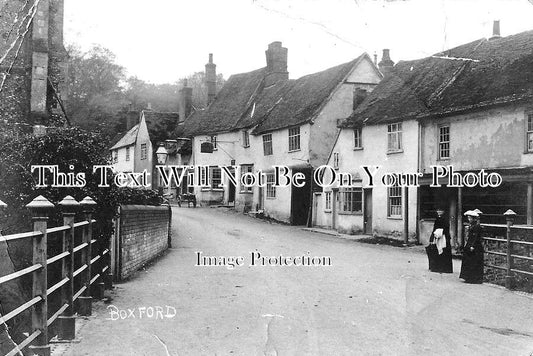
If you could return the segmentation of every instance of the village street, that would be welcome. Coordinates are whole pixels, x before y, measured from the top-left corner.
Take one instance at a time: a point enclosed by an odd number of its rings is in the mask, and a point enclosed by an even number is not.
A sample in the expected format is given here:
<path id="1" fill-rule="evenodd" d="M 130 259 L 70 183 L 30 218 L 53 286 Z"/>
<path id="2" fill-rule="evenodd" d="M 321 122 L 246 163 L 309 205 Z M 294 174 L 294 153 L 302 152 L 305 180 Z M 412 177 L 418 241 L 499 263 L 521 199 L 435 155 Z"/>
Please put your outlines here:
<path id="1" fill-rule="evenodd" d="M 454 260 L 454 275 L 428 273 L 426 256 L 416 250 L 364 244 L 323 234 L 304 231 L 300 228 L 271 223 L 221 209 L 197 208 L 173 208 L 173 248 L 163 257 L 128 281 L 115 286 L 110 304 L 95 303 L 94 317 L 84 324 L 78 335 L 82 341 L 68 347 L 64 355 L 374 355 L 530 355 L 533 351 L 533 298 L 489 285 L 467 285 L 458 280 L 459 262 Z M 305 254 L 309 251 L 311 256 L 330 256 L 332 267 L 293 266 L 277 267 L 249 266 L 251 252 L 256 250 L 266 256 L 293 256 Z M 196 267 L 196 251 L 202 251 L 205 256 L 244 256 L 244 265 L 231 270 L 225 267 Z"/>

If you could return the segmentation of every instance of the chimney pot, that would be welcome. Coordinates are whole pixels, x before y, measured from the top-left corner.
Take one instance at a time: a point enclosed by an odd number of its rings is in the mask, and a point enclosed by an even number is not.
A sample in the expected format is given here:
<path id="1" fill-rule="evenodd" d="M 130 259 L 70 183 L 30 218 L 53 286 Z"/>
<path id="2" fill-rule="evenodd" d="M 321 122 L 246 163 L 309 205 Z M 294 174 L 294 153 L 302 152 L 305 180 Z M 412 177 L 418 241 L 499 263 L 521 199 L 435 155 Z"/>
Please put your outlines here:
<path id="1" fill-rule="evenodd" d="M 267 65 L 265 80 L 265 86 L 269 86 L 277 83 L 282 82 L 288 79 L 287 63 L 288 53 L 288 49 L 282 46 L 282 44 L 280 41 L 276 41 L 269 44 L 268 48 L 265 52 Z"/>
<path id="2" fill-rule="evenodd" d="M 183 82 L 183 86 L 178 93 L 180 93 L 179 100 L 179 123 L 184 122 L 190 114 L 192 110 L 192 88 L 188 86 L 188 82 L 185 78 Z"/>
<path id="3" fill-rule="evenodd" d="M 380 71 L 385 75 L 389 73 L 393 67 L 395 63 L 391 60 L 390 55 L 390 50 L 388 49 L 383 49 L 382 59 L 381 60 L 378 64 Z"/>
<path id="4" fill-rule="evenodd" d="M 500 21 L 498 20 L 494 20 L 493 25 L 493 34 L 491 38 L 492 39 L 496 39 L 501 37 L 500 32 Z"/>
<path id="5" fill-rule="evenodd" d="M 205 77 L 207 89 L 207 106 L 215 99 L 216 93 L 216 66 L 213 62 L 213 54 L 209 52 L 209 62 L 205 66 Z"/>

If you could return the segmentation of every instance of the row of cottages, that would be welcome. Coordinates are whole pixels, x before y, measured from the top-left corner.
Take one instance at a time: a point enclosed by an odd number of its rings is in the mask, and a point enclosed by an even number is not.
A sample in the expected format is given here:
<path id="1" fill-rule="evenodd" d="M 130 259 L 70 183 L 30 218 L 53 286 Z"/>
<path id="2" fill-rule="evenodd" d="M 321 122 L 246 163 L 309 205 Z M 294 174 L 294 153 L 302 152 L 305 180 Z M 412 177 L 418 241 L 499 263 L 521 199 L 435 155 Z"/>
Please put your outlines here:
<path id="1" fill-rule="evenodd" d="M 279 42 L 272 42 L 266 51 L 266 67 L 246 73 L 232 75 L 206 109 L 195 112 L 185 123 L 184 134 L 193 138 L 191 163 L 197 166 L 209 166 L 210 187 L 194 188 L 198 201 L 204 204 L 222 204 L 234 206 L 239 211 L 255 211 L 275 219 L 297 225 L 308 223 L 313 187 L 310 183 L 313 170 L 326 162 L 337 134 L 337 121 L 350 115 L 364 93 L 372 91 L 382 78 L 381 73 L 367 54 L 363 54 L 350 62 L 293 80 L 288 78 L 287 63 L 287 49 Z M 265 187 L 246 187 L 239 182 L 235 187 L 220 170 L 219 165 L 232 166 L 242 174 L 260 171 L 267 174 Z M 299 171 L 305 175 L 307 184 L 303 187 L 273 187 L 273 168 L 276 164 L 290 167 L 289 175 Z M 201 147 L 204 142 L 211 142 L 214 149 L 212 153 L 203 153 Z M 219 186 L 224 178 L 224 188 Z"/>
<path id="2" fill-rule="evenodd" d="M 482 211 L 484 222 L 505 223 L 502 215 L 508 208 L 518 213 L 516 223 L 531 224 L 533 220 L 532 196 L 533 184 L 533 30 L 506 37 L 499 37 L 499 24 L 495 24 L 495 34 L 489 39 L 480 39 L 423 59 L 400 62 L 387 72 L 384 79 L 356 110 L 340 124 L 341 129 L 327 163 L 342 172 L 351 172 L 355 187 L 349 188 L 330 187 L 315 195 L 316 212 L 313 224 L 343 231 L 371 233 L 412 238 L 418 236 L 419 242 L 428 243 L 436 207 L 445 205 L 451 228 L 451 234 L 456 244 L 463 242 L 462 217 L 464 211 L 478 208 Z M 389 180 L 385 186 L 380 180 L 383 173 L 420 172 L 419 186 L 399 187 Z M 481 187 L 473 178 L 482 170 L 500 173 L 504 182 L 498 187 Z M 449 172 L 437 182 L 441 187 L 432 187 L 433 166 L 452 166 L 454 172 Z M 369 186 L 368 175 L 361 169 L 362 165 L 379 166 L 373 188 Z M 458 173 L 467 180 L 460 183 Z M 448 184 L 450 176 L 456 180 Z"/>

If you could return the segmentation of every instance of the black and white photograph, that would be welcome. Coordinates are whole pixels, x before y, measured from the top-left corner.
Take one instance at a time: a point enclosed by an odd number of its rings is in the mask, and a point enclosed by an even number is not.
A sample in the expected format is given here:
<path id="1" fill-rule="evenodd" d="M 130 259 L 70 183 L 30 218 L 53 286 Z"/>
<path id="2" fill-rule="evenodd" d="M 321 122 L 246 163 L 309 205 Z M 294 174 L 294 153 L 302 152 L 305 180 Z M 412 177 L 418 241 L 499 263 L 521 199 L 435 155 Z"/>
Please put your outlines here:
<path id="1" fill-rule="evenodd" d="M 533 0 L 0 0 L 0 356 L 364 355 L 436 355 L 533 356 Z"/>

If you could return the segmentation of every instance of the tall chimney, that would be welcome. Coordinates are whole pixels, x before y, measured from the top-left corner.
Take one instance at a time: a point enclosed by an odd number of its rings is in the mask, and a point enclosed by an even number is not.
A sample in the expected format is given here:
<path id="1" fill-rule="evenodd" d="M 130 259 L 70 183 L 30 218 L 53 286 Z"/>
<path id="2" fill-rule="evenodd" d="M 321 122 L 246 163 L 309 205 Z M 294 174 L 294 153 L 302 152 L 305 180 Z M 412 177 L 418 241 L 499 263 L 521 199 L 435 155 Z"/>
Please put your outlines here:
<path id="1" fill-rule="evenodd" d="M 282 47 L 282 43 L 278 41 L 268 44 L 268 49 L 265 51 L 267 64 L 265 80 L 265 86 L 269 86 L 283 81 L 288 80 L 287 62 L 288 54 L 288 48 Z"/>
<path id="2" fill-rule="evenodd" d="M 500 21 L 498 20 L 494 20 L 493 25 L 493 34 L 491 38 L 489 39 L 494 39 L 501 38 L 500 31 Z"/>
<path id="3" fill-rule="evenodd" d="M 216 64 L 213 63 L 213 55 L 211 52 L 209 55 L 209 62 L 205 66 L 205 71 L 207 90 L 207 106 L 215 99 L 216 93 Z"/>
<path id="4" fill-rule="evenodd" d="M 391 60 L 390 55 L 390 50 L 388 49 L 383 49 L 383 53 L 381 61 L 378 64 L 379 68 L 383 75 L 387 75 L 392 69 L 395 63 Z"/>
<path id="5" fill-rule="evenodd" d="M 182 87 L 179 92 L 180 93 L 179 102 L 179 123 L 183 123 L 188 117 L 191 113 L 192 109 L 192 88 L 188 86 L 187 78 L 185 79 Z"/>

